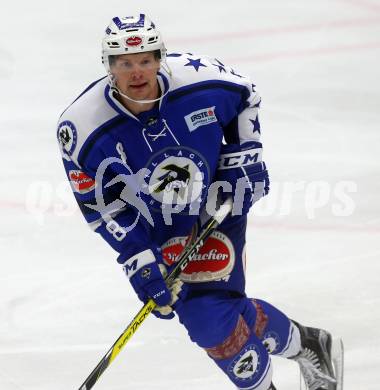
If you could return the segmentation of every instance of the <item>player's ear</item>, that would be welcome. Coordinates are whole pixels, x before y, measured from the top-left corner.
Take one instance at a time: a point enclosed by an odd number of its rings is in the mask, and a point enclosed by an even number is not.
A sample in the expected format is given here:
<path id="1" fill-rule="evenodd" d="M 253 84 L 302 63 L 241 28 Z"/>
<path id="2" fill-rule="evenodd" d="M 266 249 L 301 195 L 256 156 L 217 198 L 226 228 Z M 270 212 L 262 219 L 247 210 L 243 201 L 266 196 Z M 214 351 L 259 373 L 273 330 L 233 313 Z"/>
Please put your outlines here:
<path id="1" fill-rule="evenodd" d="M 155 62 L 158 67 L 158 69 L 160 68 L 161 64 L 161 51 L 159 50 L 155 50 L 153 53 Z"/>

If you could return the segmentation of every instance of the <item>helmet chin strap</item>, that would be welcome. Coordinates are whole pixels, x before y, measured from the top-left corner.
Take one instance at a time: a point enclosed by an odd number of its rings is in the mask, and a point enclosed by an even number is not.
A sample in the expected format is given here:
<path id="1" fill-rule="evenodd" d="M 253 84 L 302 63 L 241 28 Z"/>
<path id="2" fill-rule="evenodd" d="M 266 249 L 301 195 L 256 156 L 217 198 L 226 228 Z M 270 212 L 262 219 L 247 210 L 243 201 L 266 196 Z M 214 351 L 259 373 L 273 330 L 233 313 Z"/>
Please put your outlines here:
<path id="1" fill-rule="evenodd" d="M 169 91 L 168 89 L 164 94 L 161 94 L 159 98 L 154 99 L 140 100 L 136 100 L 121 92 L 119 88 L 118 89 L 114 83 L 111 85 L 111 89 L 115 91 L 120 95 L 130 101 L 141 104 L 148 104 L 160 101 L 164 98 Z"/>

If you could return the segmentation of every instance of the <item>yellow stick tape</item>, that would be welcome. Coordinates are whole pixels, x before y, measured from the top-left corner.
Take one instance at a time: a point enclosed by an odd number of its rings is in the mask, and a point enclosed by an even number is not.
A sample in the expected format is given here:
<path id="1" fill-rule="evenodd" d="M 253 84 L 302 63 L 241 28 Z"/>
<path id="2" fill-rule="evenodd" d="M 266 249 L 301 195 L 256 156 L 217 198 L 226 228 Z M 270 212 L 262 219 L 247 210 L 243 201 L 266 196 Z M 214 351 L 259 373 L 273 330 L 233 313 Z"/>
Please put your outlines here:
<path id="1" fill-rule="evenodd" d="M 137 330 L 146 318 L 156 306 L 155 302 L 151 298 L 143 307 L 138 313 L 130 324 L 116 342 L 112 352 L 109 364 L 113 361 L 123 348 L 125 345 Z"/>

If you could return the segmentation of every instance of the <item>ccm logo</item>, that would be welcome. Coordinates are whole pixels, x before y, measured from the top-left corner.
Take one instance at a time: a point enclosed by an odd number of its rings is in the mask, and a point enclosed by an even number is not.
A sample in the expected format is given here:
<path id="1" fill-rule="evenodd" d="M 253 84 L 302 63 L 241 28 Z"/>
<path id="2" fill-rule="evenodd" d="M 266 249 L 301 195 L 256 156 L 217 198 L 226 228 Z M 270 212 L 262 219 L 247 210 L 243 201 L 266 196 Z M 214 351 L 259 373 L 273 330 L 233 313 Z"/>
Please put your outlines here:
<path id="1" fill-rule="evenodd" d="M 241 152 L 225 154 L 220 156 L 218 169 L 220 170 L 234 168 L 247 166 L 257 162 L 261 160 L 261 148 L 259 149 L 251 149 L 245 152 Z"/>
<path id="2" fill-rule="evenodd" d="M 135 272 L 136 272 L 138 263 L 138 259 L 137 258 L 132 261 L 132 262 L 128 264 L 128 261 L 123 267 L 124 271 L 128 277 L 129 276 L 131 275 L 128 275 L 132 273 L 131 277 Z"/>

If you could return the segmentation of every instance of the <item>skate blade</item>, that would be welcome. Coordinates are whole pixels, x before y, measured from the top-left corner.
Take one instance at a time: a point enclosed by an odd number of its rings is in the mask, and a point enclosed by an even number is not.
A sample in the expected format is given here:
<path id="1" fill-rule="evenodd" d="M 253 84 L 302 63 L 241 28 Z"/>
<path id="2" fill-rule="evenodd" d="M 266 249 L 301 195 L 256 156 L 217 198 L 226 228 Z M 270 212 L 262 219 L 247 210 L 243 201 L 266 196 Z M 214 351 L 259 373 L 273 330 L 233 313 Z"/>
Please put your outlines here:
<path id="1" fill-rule="evenodd" d="M 309 388 L 305 382 L 302 376 L 302 373 L 300 373 L 299 389 L 302 390 L 309 390 Z M 328 382 L 330 383 L 329 386 L 337 386 L 333 388 L 335 389 L 333 390 L 342 390 L 342 387 L 339 387 L 338 381 L 336 379 L 336 381 L 334 380 L 333 382 Z M 333 378 L 330 378 L 330 381 L 333 379 Z"/>
<path id="2" fill-rule="evenodd" d="M 300 373 L 300 379 L 299 386 L 300 384 L 299 389 L 302 390 L 307 390 L 307 388 L 302 376 L 301 371 Z"/>
<path id="3" fill-rule="evenodd" d="M 336 380 L 336 385 L 335 390 L 343 390 L 344 368 L 344 348 L 343 344 L 342 339 L 338 338 L 332 341 L 331 352 L 331 357 L 334 371 L 334 375 Z M 300 379 L 299 386 L 300 390 L 309 390 L 308 387 L 303 379 L 301 372 L 300 373 Z"/>
<path id="4" fill-rule="evenodd" d="M 343 344 L 342 339 L 338 338 L 340 339 L 334 339 L 332 343 L 331 353 L 333 366 L 334 368 L 334 372 L 337 383 L 336 388 L 336 390 L 343 390 L 344 370 L 344 348 Z"/>

